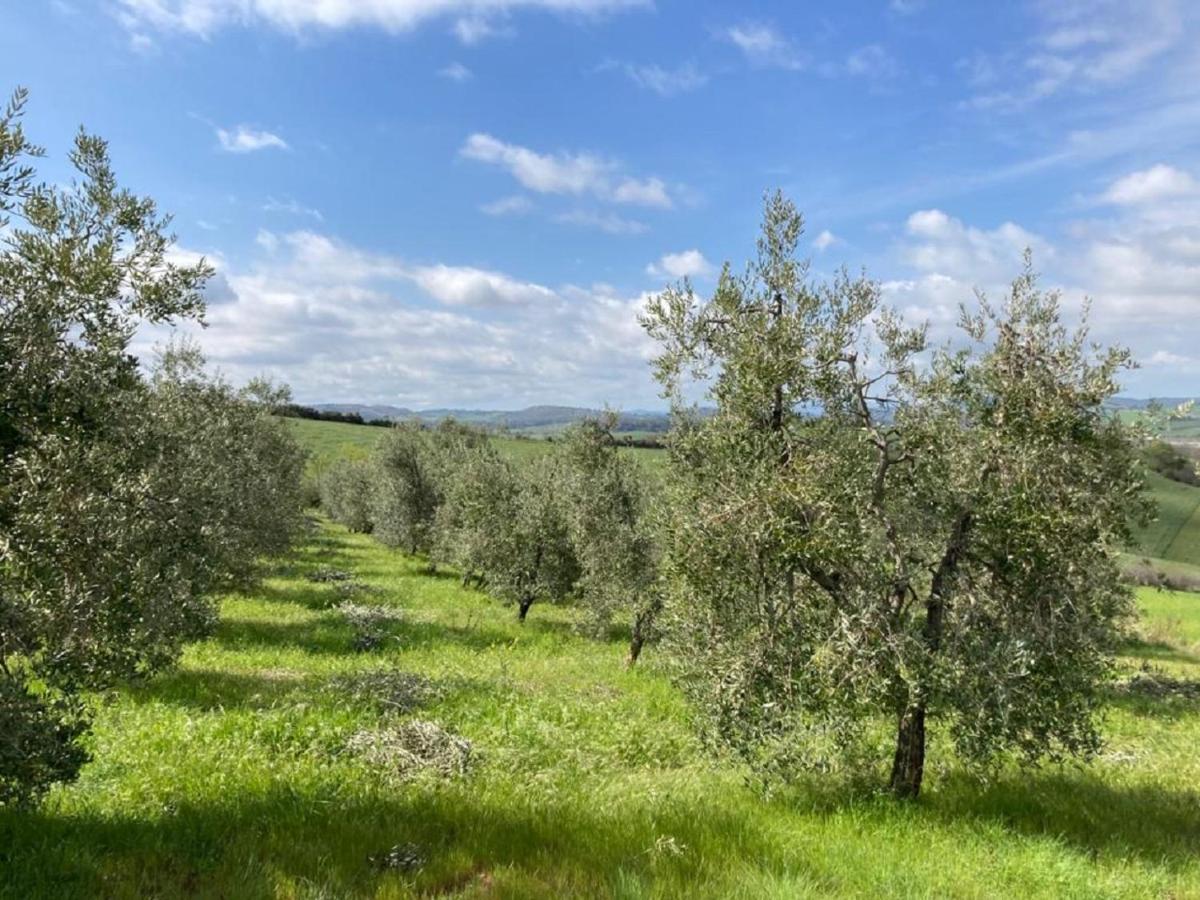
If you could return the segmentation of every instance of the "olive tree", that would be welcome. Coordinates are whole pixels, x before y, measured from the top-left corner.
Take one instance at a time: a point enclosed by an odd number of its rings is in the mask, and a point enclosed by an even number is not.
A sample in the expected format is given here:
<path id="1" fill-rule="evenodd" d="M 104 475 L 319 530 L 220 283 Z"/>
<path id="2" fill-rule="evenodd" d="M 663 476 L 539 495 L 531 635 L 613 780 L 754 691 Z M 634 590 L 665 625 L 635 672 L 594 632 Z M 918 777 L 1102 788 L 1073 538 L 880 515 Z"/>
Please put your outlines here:
<path id="1" fill-rule="evenodd" d="M 559 602 L 570 595 L 580 574 L 573 546 L 564 501 L 563 475 L 559 461 L 550 454 L 519 464 L 507 459 L 485 444 L 470 449 L 448 484 L 447 499 L 441 510 L 439 534 L 444 555 L 462 569 L 465 580 L 473 577 L 495 597 L 517 605 L 519 621 L 524 622 L 534 602 Z"/>
<path id="2" fill-rule="evenodd" d="M 653 496 L 648 474 L 635 461 L 619 453 L 613 434 L 617 416 L 610 413 L 601 418 L 585 420 L 570 427 L 560 442 L 571 539 L 581 570 L 579 593 L 596 626 L 605 627 L 615 618 L 627 618 L 632 626 L 628 662 L 634 664 L 652 630 L 663 599 L 658 585 L 657 548 L 651 519 Z"/>
<path id="3" fill-rule="evenodd" d="M 215 618 L 209 588 L 250 573 L 254 556 L 284 547 L 299 519 L 291 504 L 301 458 L 287 434 L 270 416 L 273 400 L 259 385 L 244 396 L 198 378 L 194 353 L 169 352 L 152 384 L 143 377 L 128 345 L 140 324 L 200 318 L 207 265 L 179 266 L 168 261 L 167 220 L 158 215 L 153 202 L 118 188 L 103 141 L 81 132 L 70 155 L 78 180 L 67 189 L 39 184 L 31 162 L 42 152 L 26 140 L 19 121 L 24 95 L 20 92 L 0 119 L 0 803 L 30 802 L 55 781 L 72 778 L 87 757 L 78 743 L 88 721 L 79 693 L 150 673 L 175 661 L 184 641 L 204 633 Z"/>
<path id="4" fill-rule="evenodd" d="M 428 435 L 419 421 L 397 423 L 379 442 L 374 457 L 378 483 L 372 501 L 373 533 L 378 540 L 389 546 L 402 548 L 412 554 L 427 552 L 431 546 L 433 525 L 440 499 L 435 473 L 430 464 Z"/>
<path id="5" fill-rule="evenodd" d="M 318 483 L 321 506 L 333 520 L 344 525 L 352 532 L 369 533 L 373 530 L 372 510 L 373 496 L 376 486 L 376 470 L 372 461 L 360 459 L 339 459 L 327 468 L 320 476 Z"/>
<path id="6" fill-rule="evenodd" d="M 661 346 L 656 373 L 679 409 L 700 383 L 717 409 L 710 418 L 691 417 L 674 437 L 667 480 L 671 514 L 665 540 L 670 628 L 684 683 L 711 714 L 712 733 L 758 759 L 789 765 L 825 763 L 869 747 L 870 729 L 890 719 L 895 732 L 890 787 L 898 796 L 917 796 L 923 779 L 927 728 L 943 728 L 964 761 L 985 765 L 1011 750 L 1027 761 L 1096 752 L 1095 711 L 1130 597 L 1118 579 L 1116 555 L 1143 500 L 1135 449 L 1121 423 L 1104 409 L 1130 356 L 1124 351 L 1092 348 L 1085 328 L 1067 328 L 1057 294 L 1042 291 L 1028 266 L 998 305 L 984 299 L 963 315 L 960 347 L 929 347 L 924 327 L 909 328 L 881 304 L 879 287 L 864 277 L 815 282 L 795 254 L 803 222 L 790 202 L 778 194 L 767 201 L 757 258 L 741 276 L 725 267 L 712 297 L 702 302 L 686 282 L 652 301 L 643 322 Z"/>

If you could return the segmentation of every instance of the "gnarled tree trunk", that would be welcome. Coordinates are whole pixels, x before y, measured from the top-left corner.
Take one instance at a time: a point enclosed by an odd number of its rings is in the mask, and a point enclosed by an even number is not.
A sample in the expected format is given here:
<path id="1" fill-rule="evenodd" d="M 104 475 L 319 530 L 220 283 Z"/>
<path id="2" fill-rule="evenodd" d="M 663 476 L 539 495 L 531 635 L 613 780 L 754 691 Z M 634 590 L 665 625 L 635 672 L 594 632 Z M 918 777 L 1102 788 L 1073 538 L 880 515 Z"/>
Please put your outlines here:
<path id="1" fill-rule="evenodd" d="M 897 735 L 897 741 L 890 782 L 890 787 L 893 793 L 900 798 L 913 799 L 919 796 L 923 777 L 926 741 L 925 730 L 925 708 L 923 703 L 917 703 L 909 706 L 900 716 Z"/>

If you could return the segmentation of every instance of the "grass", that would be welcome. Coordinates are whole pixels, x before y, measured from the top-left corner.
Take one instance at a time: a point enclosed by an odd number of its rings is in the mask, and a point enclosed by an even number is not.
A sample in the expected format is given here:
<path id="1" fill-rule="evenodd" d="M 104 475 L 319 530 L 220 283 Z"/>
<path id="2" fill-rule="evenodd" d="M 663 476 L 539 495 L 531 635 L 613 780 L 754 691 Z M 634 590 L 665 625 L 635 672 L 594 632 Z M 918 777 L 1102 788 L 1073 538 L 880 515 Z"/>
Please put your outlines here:
<path id="1" fill-rule="evenodd" d="M 386 433 L 386 429 L 376 426 L 293 418 L 286 418 L 286 422 L 302 446 L 309 451 L 310 470 L 319 471 L 335 459 L 342 458 L 358 459 L 368 457 L 377 441 Z M 547 452 L 553 445 L 547 441 L 535 438 L 493 437 L 492 441 L 500 450 L 514 458 L 528 458 Z M 660 465 L 663 458 L 663 451 L 649 448 L 621 448 L 621 452 L 630 455 L 651 467 Z"/>
<path id="2" fill-rule="evenodd" d="M 850 791 L 834 779 L 795 786 L 767 798 L 750 788 L 739 766 L 704 754 L 653 647 L 635 671 L 623 668 L 624 642 L 587 640 L 576 634 L 572 609 L 535 606 L 523 628 L 512 609 L 338 526 L 323 524 L 252 593 L 224 598 L 217 634 L 188 648 L 179 669 L 96 699 L 95 757 L 78 783 L 56 789 L 38 812 L 0 811 L 0 897 L 67 897 L 736 897 L 883 896 L 1200 897 L 1199 707 L 1194 701 L 1148 698 L 1115 700 L 1106 717 L 1107 750 L 1092 766 L 1003 772 L 984 785 L 966 776 L 935 747 L 924 798 L 914 806 Z M 394 666 L 428 677 L 435 689 L 426 706 L 404 716 L 431 720 L 473 742 L 475 764 L 467 776 L 399 782 L 344 749 L 354 733 L 385 727 L 389 715 L 338 688 L 340 677 Z M 1149 664 L 1200 677 L 1200 597 L 1142 591 L 1144 637 L 1130 643 L 1123 666 Z M 381 649 L 355 653 L 351 628 L 334 609 L 337 587 L 305 578 L 323 566 L 350 571 L 373 591 L 355 599 L 405 611 Z M 411 870 L 386 870 L 374 862 L 399 845 L 425 861 Z"/>

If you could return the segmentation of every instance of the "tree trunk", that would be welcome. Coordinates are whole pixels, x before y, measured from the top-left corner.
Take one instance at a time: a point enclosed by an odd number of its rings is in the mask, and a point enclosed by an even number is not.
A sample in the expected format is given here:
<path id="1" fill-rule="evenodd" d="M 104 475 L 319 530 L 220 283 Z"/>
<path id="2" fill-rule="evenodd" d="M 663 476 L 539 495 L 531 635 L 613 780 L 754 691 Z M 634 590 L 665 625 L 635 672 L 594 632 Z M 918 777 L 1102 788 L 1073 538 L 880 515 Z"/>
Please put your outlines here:
<path id="1" fill-rule="evenodd" d="M 534 601 L 533 597 L 528 597 L 522 599 L 519 603 L 519 622 L 523 624 L 526 620 L 528 612 Z"/>
<path id="2" fill-rule="evenodd" d="M 925 757 L 926 740 L 925 731 L 925 708 L 923 703 L 918 703 L 909 706 L 900 717 L 898 728 L 896 748 L 890 782 L 890 788 L 897 797 L 904 799 L 916 799 L 919 795 L 922 782 Z"/>
<path id="3" fill-rule="evenodd" d="M 627 667 L 633 667 L 637 662 L 645 642 L 645 634 L 642 625 L 642 618 L 639 616 L 635 623 L 632 633 L 631 638 L 628 655 L 626 663 Z"/>

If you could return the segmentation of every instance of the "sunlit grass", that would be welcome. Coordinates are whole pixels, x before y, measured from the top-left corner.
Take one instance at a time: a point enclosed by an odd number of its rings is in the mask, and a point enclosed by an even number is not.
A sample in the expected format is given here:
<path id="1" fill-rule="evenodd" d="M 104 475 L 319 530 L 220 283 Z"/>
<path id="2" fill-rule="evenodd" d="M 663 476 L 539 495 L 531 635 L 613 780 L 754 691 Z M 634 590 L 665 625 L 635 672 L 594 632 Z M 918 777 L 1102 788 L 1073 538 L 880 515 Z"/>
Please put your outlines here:
<path id="1" fill-rule="evenodd" d="M 935 746 L 926 794 L 917 806 L 865 795 L 833 780 L 798 785 L 764 799 L 736 765 L 707 757 L 697 742 L 685 708 L 651 647 L 638 670 L 625 670 L 623 642 L 591 641 L 576 634 L 572 610 L 535 606 L 523 628 L 513 610 L 362 537 L 324 524 L 295 557 L 279 564 L 261 589 L 223 601 L 221 626 L 213 638 L 189 648 L 178 670 L 98 699 L 95 757 L 77 784 L 55 791 L 40 812 L 0 814 L 0 896 L 402 897 L 439 895 L 473 897 L 1200 896 L 1200 756 L 1200 705 L 1175 699 L 1117 698 L 1106 717 L 1106 751 L 1094 765 L 1003 773 L 987 785 L 966 776 Z M 423 674 L 439 689 L 428 706 L 413 712 L 473 741 L 477 765 L 462 779 L 389 780 L 343 749 L 354 732 L 381 726 L 380 710 L 330 688 L 337 675 L 392 666 Z M 1131 644 L 1124 665 L 1131 671 L 1145 663 L 1200 678 L 1200 597 L 1143 591 L 1143 639 Z M 322 565 L 346 569 L 376 590 L 361 602 L 395 605 L 406 612 L 382 650 L 354 653 L 351 629 L 333 609 L 336 588 L 303 577 Z M 425 863 L 413 871 L 383 871 L 369 859 L 401 843 L 418 847 Z"/>

